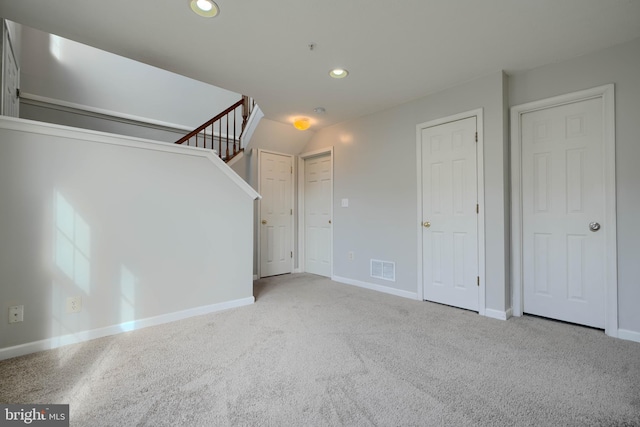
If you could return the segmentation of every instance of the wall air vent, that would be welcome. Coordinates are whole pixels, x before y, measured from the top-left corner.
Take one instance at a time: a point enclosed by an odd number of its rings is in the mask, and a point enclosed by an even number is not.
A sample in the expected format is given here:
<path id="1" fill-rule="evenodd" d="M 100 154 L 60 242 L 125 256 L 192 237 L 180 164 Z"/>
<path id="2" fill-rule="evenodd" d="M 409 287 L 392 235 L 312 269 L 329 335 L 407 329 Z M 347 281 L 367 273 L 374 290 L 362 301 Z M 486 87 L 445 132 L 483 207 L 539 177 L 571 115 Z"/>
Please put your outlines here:
<path id="1" fill-rule="evenodd" d="M 371 264 L 370 273 L 371 277 L 395 282 L 395 262 L 377 260 L 371 259 Z"/>

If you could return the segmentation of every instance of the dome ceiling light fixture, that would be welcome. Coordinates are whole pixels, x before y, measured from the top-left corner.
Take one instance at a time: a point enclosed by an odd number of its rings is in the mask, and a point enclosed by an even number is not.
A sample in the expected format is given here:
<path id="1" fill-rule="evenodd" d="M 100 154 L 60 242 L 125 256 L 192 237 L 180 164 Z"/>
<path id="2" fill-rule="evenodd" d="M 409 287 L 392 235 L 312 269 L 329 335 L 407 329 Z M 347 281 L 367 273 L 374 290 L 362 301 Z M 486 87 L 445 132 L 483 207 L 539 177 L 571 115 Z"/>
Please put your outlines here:
<path id="1" fill-rule="evenodd" d="M 217 4 L 212 0 L 188 0 L 192 11 L 200 16 L 209 18 L 217 16 L 219 13 L 219 8 Z"/>
<path id="2" fill-rule="evenodd" d="M 339 68 L 335 68 L 329 72 L 329 75 L 333 78 L 337 79 L 341 79 L 347 77 L 349 73 L 346 69 Z"/>
<path id="3" fill-rule="evenodd" d="M 307 130 L 310 126 L 311 124 L 309 118 L 303 117 L 298 117 L 300 118 L 296 118 L 293 122 L 293 126 L 297 129 L 302 131 Z"/>
<path id="4" fill-rule="evenodd" d="M 324 114 L 326 113 L 326 109 L 323 107 L 315 107 L 313 111 L 317 114 Z"/>

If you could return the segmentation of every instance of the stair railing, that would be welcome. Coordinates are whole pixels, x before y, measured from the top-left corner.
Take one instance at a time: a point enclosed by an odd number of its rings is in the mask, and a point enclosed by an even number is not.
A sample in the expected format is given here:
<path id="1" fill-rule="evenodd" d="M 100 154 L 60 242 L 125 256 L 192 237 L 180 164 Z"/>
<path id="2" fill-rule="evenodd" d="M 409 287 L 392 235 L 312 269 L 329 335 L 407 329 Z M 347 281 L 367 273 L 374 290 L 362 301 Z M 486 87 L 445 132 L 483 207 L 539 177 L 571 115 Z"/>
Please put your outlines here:
<path id="1" fill-rule="evenodd" d="M 255 100 L 243 95 L 241 99 L 220 113 L 174 143 L 215 150 L 220 158 L 227 162 L 244 150 L 241 146 L 241 140 L 247 124 L 248 119 L 255 104 Z M 242 122 L 238 130 L 239 121 L 238 114 L 240 114 Z"/>

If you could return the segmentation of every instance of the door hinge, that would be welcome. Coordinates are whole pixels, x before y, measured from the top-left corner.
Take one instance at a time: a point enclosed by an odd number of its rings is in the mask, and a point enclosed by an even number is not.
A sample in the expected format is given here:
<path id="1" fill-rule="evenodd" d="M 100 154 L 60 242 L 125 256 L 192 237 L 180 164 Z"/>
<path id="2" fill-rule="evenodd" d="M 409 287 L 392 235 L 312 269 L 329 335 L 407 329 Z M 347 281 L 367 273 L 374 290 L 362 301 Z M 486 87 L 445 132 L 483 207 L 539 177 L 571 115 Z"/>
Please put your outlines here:
<path id="1" fill-rule="evenodd" d="M 290 166 L 290 171 L 292 175 L 293 172 L 293 168 L 294 167 Z"/>
<path id="2" fill-rule="evenodd" d="M 293 212 L 291 208 L 290 210 L 290 214 L 291 216 Z"/>
<path id="3" fill-rule="evenodd" d="M 480 279 L 478 275 L 477 280 L 477 285 L 479 288 L 480 284 Z"/>
<path id="4" fill-rule="evenodd" d="M 476 213 L 479 214 L 479 204 L 476 204 Z"/>
<path id="5" fill-rule="evenodd" d="M 16 88 L 16 98 L 20 98 L 20 88 Z"/>
<path id="6" fill-rule="evenodd" d="M 477 144 L 478 140 L 478 133 L 476 130 L 475 135 L 475 141 Z"/>
<path id="7" fill-rule="evenodd" d="M 290 257 L 293 258 L 293 253 L 291 250 L 290 255 Z"/>

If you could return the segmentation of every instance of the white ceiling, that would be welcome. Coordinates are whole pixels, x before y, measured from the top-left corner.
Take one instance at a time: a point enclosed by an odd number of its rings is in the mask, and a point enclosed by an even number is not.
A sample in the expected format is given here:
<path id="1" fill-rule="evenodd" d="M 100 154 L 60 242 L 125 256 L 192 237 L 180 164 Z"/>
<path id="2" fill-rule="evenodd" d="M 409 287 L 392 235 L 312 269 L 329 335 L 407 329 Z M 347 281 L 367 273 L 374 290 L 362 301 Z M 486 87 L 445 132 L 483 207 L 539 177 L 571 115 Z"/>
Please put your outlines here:
<path id="1" fill-rule="evenodd" d="M 294 116 L 305 115 L 312 118 L 315 129 L 391 107 L 499 70 L 513 73 L 584 54 L 640 37 L 640 0 L 415 0 L 216 0 L 222 11 L 217 18 L 200 18 L 191 11 L 186 0 L 0 0 L 0 16 L 22 24 L 86 44 L 256 98 L 268 118 L 289 124 Z M 350 71 L 349 77 L 341 80 L 330 79 L 328 72 L 333 67 L 344 67 Z M 327 113 L 319 117 L 312 111 L 317 106 L 326 107 Z M 308 43 L 315 43 L 315 50 L 309 50 Z"/>

